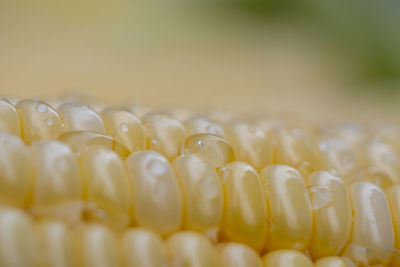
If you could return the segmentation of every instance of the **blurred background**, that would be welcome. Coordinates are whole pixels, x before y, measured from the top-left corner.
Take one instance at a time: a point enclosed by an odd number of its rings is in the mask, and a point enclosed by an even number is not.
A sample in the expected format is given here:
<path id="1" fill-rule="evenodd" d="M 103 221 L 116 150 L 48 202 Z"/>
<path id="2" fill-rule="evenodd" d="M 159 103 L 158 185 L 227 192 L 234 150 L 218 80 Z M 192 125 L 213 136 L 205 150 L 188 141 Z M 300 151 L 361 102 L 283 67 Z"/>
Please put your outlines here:
<path id="1" fill-rule="evenodd" d="M 168 1 L 88 0 L 43 0 L 29 1 L 0 0 L 0 94 L 24 97 L 57 96 L 66 92 L 80 92 L 111 104 L 119 104 L 133 99 L 154 107 L 169 106 L 189 107 L 194 109 L 215 106 L 241 112 L 257 110 L 300 113 L 310 117 L 331 119 L 400 121 L 400 2 L 392 0 L 338 0 L 334 1 L 320 0 L 172 0 Z"/>

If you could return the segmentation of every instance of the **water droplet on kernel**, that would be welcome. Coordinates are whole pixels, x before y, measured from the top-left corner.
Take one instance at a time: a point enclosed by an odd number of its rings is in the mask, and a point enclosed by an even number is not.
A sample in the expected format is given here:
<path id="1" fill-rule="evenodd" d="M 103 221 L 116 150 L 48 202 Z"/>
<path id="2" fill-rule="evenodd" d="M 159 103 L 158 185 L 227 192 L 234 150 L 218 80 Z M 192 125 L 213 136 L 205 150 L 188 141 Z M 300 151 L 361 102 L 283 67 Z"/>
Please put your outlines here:
<path id="1" fill-rule="evenodd" d="M 122 132 L 128 132 L 129 128 L 129 126 L 125 123 L 121 123 L 119 126 L 119 127 Z"/>
<path id="2" fill-rule="evenodd" d="M 202 140 L 198 140 L 197 142 L 196 140 L 196 144 L 202 151 L 204 148 L 204 142 Z"/>
<path id="3" fill-rule="evenodd" d="M 48 106 L 44 104 L 40 104 L 36 106 L 36 110 L 40 113 L 46 113 L 48 110 Z"/>
<path id="4" fill-rule="evenodd" d="M 163 162 L 159 160 L 153 160 L 149 163 L 148 168 L 152 174 L 159 176 L 165 174 L 167 171 L 167 167 L 164 162 Z"/>
<path id="5" fill-rule="evenodd" d="M 217 182 L 213 179 L 209 177 L 207 178 L 206 178 L 201 181 L 200 182 L 199 188 L 201 195 L 205 197 L 210 199 L 215 197 L 218 193 L 218 186 Z"/>

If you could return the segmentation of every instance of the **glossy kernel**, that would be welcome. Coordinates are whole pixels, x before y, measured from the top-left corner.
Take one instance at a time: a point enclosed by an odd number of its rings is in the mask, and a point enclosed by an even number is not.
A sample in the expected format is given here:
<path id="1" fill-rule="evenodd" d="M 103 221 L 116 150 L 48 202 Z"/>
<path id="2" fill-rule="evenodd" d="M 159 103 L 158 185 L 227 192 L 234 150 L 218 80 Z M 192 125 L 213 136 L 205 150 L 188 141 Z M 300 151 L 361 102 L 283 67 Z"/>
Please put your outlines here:
<path id="1" fill-rule="evenodd" d="M 18 113 L 16 109 L 11 103 L 4 99 L 0 99 L 0 132 L 6 132 L 14 135 L 20 137 L 21 135 L 21 124 Z"/>
<path id="2" fill-rule="evenodd" d="M 395 246 L 394 254 L 392 258 L 391 266 L 400 266 L 400 252 L 399 254 L 400 248 L 400 186 L 393 186 L 393 187 L 387 190 L 386 193 L 391 213 L 393 225 L 395 241 Z"/>
<path id="3" fill-rule="evenodd" d="M 211 134 L 219 136 L 226 139 L 226 135 L 222 127 L 216 123 L 209 119 L 205 117 L 200 117 L 196 116 L 189 119 L 185 121 L 184 126 L 185 126 L 187 130 L 189 135 L 191 135 L 205 133 Z"/>
<path id="4" fill-rule="evenodd" d="M 260 257 L 257 252 L 256 252 L 251 248 L 243 244 L 239 243 L 225 243 L 227 244 L 222 244 L 218 246 L 219 261 L 220 267 L 264 267 Z"/>
<path id="5" fill-rule="evenodd" d="M 144 150 L 132 153 L 125 161 L 133 189 L 133 194 L 134 218 L 138 225 L 153 230 L 162 235 L 167 235 L 181 228 L 183 204 L 182 196 L 178 181 L 174 173 L 170 164 L 165 157 L 158 153 L 153 151 Z"/>
<path id="6" fill-rule="evenodd" d="M 350 237 L 352 222 L 351 208 L 345 185 L 341 179 L 334 176 L 328 172 L 320 171 L 312 174 L 308 179 L 309 192 L 314 213 L 314 224 L 312 237 L 310 247 L 310 252 L 313 258 L 319 258 L 338 254 L 346 244 Z"/>
<path id="7" fill-rule="evenodd" d="M 107 129 L 108 134 L 115 138 L 115 139 L 128 148 L 130 152 L 146 149 L 146 138 L 140 122 L 136 117 L 136 116 L 129 112 L 122 110 L 109 108 L 104 110 L 101 114 Z"/>
<path id="8" fill-rule="evenodd" d="M 28 198 L 31 191 L 32 183 L 30 170 L 28 149 L 23 142 L 19 138 L 7 133 L 0 133 L 0 202 L 4 204 L 22 207 L 26 206 L 28 203 Z"/>
<path id="9" fill-rule="evenodd" d="M 89 131 L 101 133 L 106 133 L 105 126 L 99 114 L 90 107 L 86 105 L 74 102 L 69 102 L 62 105 L 57 109 L 65 125 L 65 131 Z"/>
<path id="10" fill-rule="evenodd" d="M 221 233 L 222 239 L 228 241 L 241 242 L 252 247 L 257 251 L 261 251 L 265 242 L 267 234 L 267 209 L 261 183 L 257 173 L 249 164 L 242 162 L 234 162 L 222 167 L 219 172 L 221 178 L 224 191 L 224 205 L 222 226 Z"/>
<path id="11" fill-rule="evenodd" d="M 53 139 L 57 137 L 63 130 L 63 126 L 60 117 L 56 111 L 49 105 L 43 101 L 31 99 L 32 100 L 24 100 L 19 102 L 16 106 L 18 113 L 19 113 L 22 125 L 22 137 L 25 142 L 29 144 L 46 139 Z"/>
<path id="12" fill-rule="evenodd" d="M 148 148 L 162 154 L 167 158 L 171 160 L 178 156 L 180 152 L 181 147 L 184 142 L 186 138 L 187 133 L 183 125 L 177 120 L 165 115 L 161 114 L 152 113 L 147 115 L 143 118 L 145 133 L 148 139 Z"/>
<path id="13" fill-rule="evenodd" d="M 177 177 L 181 186 L 183 194 L 184 211 L 183 224 L 184 228 L 190 230 L 204 231 L 212 229 L 216 229 L 219 225 L 222 214 L 223 202 L 223 193 L 221 183 L 218 174 L 213 166 L 211 165 L 201 157 L 195 154 L 181 155 L 173 161 L 173 165 Z"/>
<path id="14" fill-rule="evenodd" d="M 225 129 L 227 133 L 229 143 L 232 145 L 235 154 L 236 160 L 247 162 L 257 169 L 260 169 L 270 164 L 272 164 L 273 160 L 273 151 L 272 144 L 270 140 L 266 134 L 259 128 L 250 124 L 250 123 L 241 122 L 239 123 L 233 123 Z"/>
<path id="15" fill-rule="evenodd" d="M 322 258 L 315 262 L 315 267 L 356 267 L 356 265 L 349 259 L 345 257 L 332 256 L 328 257 Z"/>
<path id="16" fill-rule="evenodd" d="M 122 256 L 124 264 L 124 267 L 166 267 L 167 255 L 165 247 L 163 241 L 159 236 L 152 232 L 144 229 L 137 228 L 128 230 L 123 234 L 121 238 Z"/>
<path id="17" fill-rule="evenodd" d="M 94 149 L 87 152 L 81 159 L 81 165 L 85 181 L 85 188 L 84 199 L 88 201 L 89 205 L 85 214 L 89 220 L 103 221 L 114 226 L 120 227 L 125 226 L 130 222 L 130 218 L 129 213 L 131 204 L 129 180 L 125 170 L 123 162 L 117 154 L 110 150 L 104 149 Z"/>
<path id="18" fill-rule="evenodd" d="M 215 167 L 218 168 L 223 166 L 235 160 L 234 152 L 231 146 L 222 138 L 215 135 L 209 134 L 197 134 L 189 136 L 185 141 L 183 149 L 183 153 L 194 153 L 202 155 L 206 159 Z"/>
<path id="19" fill-rule="evenodd" d="M 265 267 L 312 267 L 314 266 L 311 260 L 301 252 L 294 250 L 277 250 L 267 254 L 262 258 L 264 266 Z"/>
<path id="20" fill-rule="evenodd" d="M 312 208 L 304 182 L 300 173 L 293 168 L 285 165 L 273 165 L 263 169 L 260 175 L 262 183 L 264 187 L 264 192 L 269 211 L 269 221 L 268 236 L 266 246 L 266 250 L 285 249 L 295 249 L 304 251 L 308 248 L 312 234 L 313 218 Z"/>
<path id="21" fill-rule="evenodd" d="M 361 182 L 350 185 L 350 199 L 353 215 L 353 225 L 351 237 L 349 244 L 343 254 L 352 259 L 358 266 L 368 266 L 374 264 L 386 264 L 390 261 L 394 247 L 394 234 L 391 215 L 386 198 L 382 190 L 378 187 L 369 183 Z"/>
<path id="22" fill-rule="evenodd" d="M 210 242 L 202 235 L 192 232 L 186 232 L 184 231 L 173 234 L 166 242 L 166 245 L 168 250 L 170 261 L 170 267 L 218 267 L 218 257 L 216 252 L 214 248 Z"/>

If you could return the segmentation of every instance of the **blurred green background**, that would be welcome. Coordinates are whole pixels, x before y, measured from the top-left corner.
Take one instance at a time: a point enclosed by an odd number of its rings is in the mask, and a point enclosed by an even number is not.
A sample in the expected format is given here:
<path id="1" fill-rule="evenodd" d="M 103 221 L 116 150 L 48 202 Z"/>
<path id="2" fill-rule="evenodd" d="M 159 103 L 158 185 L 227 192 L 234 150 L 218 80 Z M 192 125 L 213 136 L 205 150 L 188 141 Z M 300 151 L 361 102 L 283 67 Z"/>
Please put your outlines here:
<path id="1" fill-rule="evenodd" d="M 217 106 L 237 111 L 266 110 L 294 112 L 317 118 L 400 121 L 400 1 L 344 0 L 329 1 L 325 0 L 213 0 L 137 1 L 73 0 L 67 1 L 51 0 L 24 1 L 0 0 L 0 94 L 26 97 L 56 95 L 70 91 L 82 92 L 106 102 L 115 104 L 134 99 L 156 107 L 175 105 L 194 108 Z"/>

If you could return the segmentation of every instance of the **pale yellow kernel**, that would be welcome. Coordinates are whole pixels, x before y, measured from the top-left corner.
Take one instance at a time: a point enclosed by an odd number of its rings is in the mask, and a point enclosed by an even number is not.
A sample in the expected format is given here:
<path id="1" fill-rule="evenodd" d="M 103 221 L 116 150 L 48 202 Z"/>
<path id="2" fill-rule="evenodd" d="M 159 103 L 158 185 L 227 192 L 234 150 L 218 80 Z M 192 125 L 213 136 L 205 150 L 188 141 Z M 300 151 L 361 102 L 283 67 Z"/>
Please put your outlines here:
<path id="1" fill-rule="evenodd" d="M 131 204 L 130 189 L 129 181 L 125 170 L 123 162 L 117 154 L 110 150 L 104 149 L 92 149 L 85 154 L 81 159 L 81 166 L 85 181 L 85 190 L 84 197 L 90 205 L 87 209 L 85 214 L 89 220 L 104 222 L 113 226 L 122 227 L 127 225 L 130 221 L 130 217 L 129 213 Z"/>
<path id="2" fill-rule="evenodd" d="M 243 244 L 239 243 L 235 243 L 228 243 L 222 244 L 217 246 L 219 257 L 219 261 L 220 267 L 264 267 L 260 257 L 256 251 L 249 247 Z"/>
<path id="3" fill-rule="evenodd" d="M 222 167 L 219 172 L 223 187 L 224 193 L 224 206 L 221 230 L 222 239 L 225 240 L 243 243 L 250 246 L 260 252 L 264 246 L 267 234 L 267 214 L 268 214 L 262 187 L 258 174 L 249 164 L 242 162 L 234 162 Z"/>
<path id="4" fill-rule="evenodd" d="M 196 134 L 188 137 L 185 141 L 183 147 L 183 154 L 194 153 L 199 154 L 203 156 L 207 160 L 216 168 L 221 167 L 235 160 L 234 152 L 231 146 L 222 138 L 215 135 L 209 134 Z"/>
<path id="5" fill-rule="evenodd" d="M 264 266 L 265 267 L 312 267 L 314 266 L 312 262 L 307 256 L 300 252 L 295 250 L 277 250 L 267 254 L 262 258 Z"/>
<path id="6" fill-rule="evenodd" d="M 138 225 L 153 230 L 159 234 L 164 235 L 170 234 L 180 228 L 182 221 L 182 216 L 183 204 L 182 195 L 179 184 L 170 164 L 166 158 L 157 152 L 146 150 L 133 152 L 125 161 L 128 171 L 129 176 L 133 189 L 133 202 L 134 218 Z"/>
<path id="7" fill-rule="evenodd" d="M 8 101 L 4 99 L 0 99 L 0 132 L 6 132 L 14 135 L 20 137 L 21 135 L 21 123 L 16 108 Z"/>
<path id="8" fill-rule="evenodd" d="M 30 170 L 28 149 L 23 142 L 19 138 L 7 133 L 0 133 L 0 202 L 3 204 L 24 207 L 28 204 L 29 199 L 28 198 L 31 191 L 32 183 Z"/>
<path id="9" fill-rule="evenodd" d="M 132 113 L 140 119 L 141 119 L 147 114 L 153 111 L 152 110 L 150 107 L 149 107 L 143 104 L 133 101 L 132 101 L 128 103 L 124 105 L 123 104 L 123 109 L 125 109 Z"/>
<path id="10" fill-rule="evenodd" d="M 267 204 L 269 211 L 269 217 L 268 236 L 266 246 L 266 250 L 285 249 L 295 249 L 304 251 L 308 248 L 312 234 L 313 218 L 312 208 L 303 178 L 299 172 L 293 168 L 285 165 L 273 165 L 263 169 L 260 175 L 263 186 Z"/>
<path id="11" fill-rule="evenodd" d="M 161 113 L 164 113 L 180 121 L 181 122 L 183 122 L 197 115 L 192 110 L 180 107 L 166 107 L 161 110 Z"/>
<path id="12" fill-rule="evenodd" d="M 345 185 L 341 179 L 334 176 L 328 172 L 321 171 L 313 173 L 309 178 L 308 183 L 309 194 L 314 212 L 314 224 L 312 237 L 310 247 L 310 254 L 316 259 L 332 255 L 337 255 L 342 249 L 348 241 L 350 237 L 352 220 L 351 208 Z"/>
<path id="13" fill-rule="evenodd" d="M 198 116 L 190 118 L 184 122 L 184 126 L 185 126 L 188 133 L 190 135 L 205 133 L 212 134 L 219 136 L 226 139 L 226 135 L 223 129 L 220 125 L 205 117 L 199 117 Z"/>
<path id="14" fill-rule="evenodd" d="M 226 133 L 228 137 L 229 142 L 233 148 L 235 154 L 236 160 L 247 162 L 257 169 L 260 169 L 270 164 L 272 164 L 273 160 L 273 151 L 272 144 L 266 133 L 256 126 L 249 123 L 243 122 L 239 122 L 237 123 L 233 123 L 226 127 Z"/>
<path id="15" fill-rule="evenodd" d="M 382 190 L 375 185 L 369 183 L 361 182 L 350 185 L 349 190 L 353 216 L 353 225 L 351 238 L 343 254 L 350 258 L 359 266 L 368 266 L 374 264 L 388 264 L 391 258 L 394 248 L 394 234 L 390 210 L 385 196 Z"/>
<path id="16" fill-rule="evenodd" d="M 349 259 L 345 257 L 331 256 L 330 257 L 326 257 L 322 258 L 315 262 L 315 267 L 356 267 L 356 265 Z"/>
<path id="17" fill-rule="evenodd" d="M 126 147 L 116 140 L 110 136 L 98 133 L 83 131 L 77 131 L 75 132 L 68 132 L 64 133 L 59 136 L 58 140 L 65 143 L 69 145 L 74 152 L 79 156 L 83 155 L 87 151 L 94 148 L 103 148 L 107 149 L 112 150 L 116 153 L 123 158 L 125 158 L 129 155 L 129 151 Z"/>
<path id="18" fill-rule="evenodd" d="M 170 262 L 171 267 L 218 267 L 218 256 L 214 248 L 208 240 L 202 235 L 192 232 L 184 232 L 178 232 L 172 235 L 166 242 L 167 249 L 169 254 Z"/>
<path id="19" fill-rule="evenodd" d="M 62 105 L 57 109 L 65 125 L 65 131 L 89 131 L 101 133 L 105 133 L 105 127 L 103 122 L 99 114 L 90 107 L 86 105 L 74 102 L 70 102 Z"/>
<path id="20" fill-rule="evenodd" d="M 1 207 L 0 210 L 0 266 L 5 267 L 31 267 L 35 266 L 35 237 L 33 223 L 29 217 L 21 211 L 9 208 Z"/>
<path id="21" fill-rule="evenodd" d="M 348 177 L 345 182 L 348 184 L 359 182 L 367 182 L 372 183 L 384 190 L 388 188 L 389 188 L 395 184 L 395 182 L 387 173 L 380 169 L 376 167 L 372 166 L 368 166 L 359 169 L 352 175 Z"/>
<path id="22" fill-rule="evenodd" d="M 186 131 L 183 125 L 177 120 L 166 115 L 155 113 L 146 115 L 143 119 L 143 124 L 148 141 L 148 148 L 162 154 L 167 158 L 171 160 L 178 156 L 180 152 L 181 147 L 184 142 L 186 138 Z"/>
<path id="23" fill-rule="evenodd" d="M 162 240 L 159 236 L 152 232 L 144 229 L 137 228 L 135 229 L 128 230 L 122 234 L 121 241 L 122 257 L 125 267 L 166 267 L 167 261 L 167 255 L 165 247 Z"/>
<path id="24" fill-rule="evenodd" d="M 204 231 L 211 228 L 218 228 L 222 214 L 223 202 L 223 193 L 221 183 L 218 175 L 214 167 L 211 165 L 200 156 L 195 154 L 181 155 L 173 161 L 173 166 L 178 179 L 180 183 L 183 194 L 184 208 L 183 224 L 184 228 L 189 230 Z"/>
<path id="25" fill-rule="evenodd" d="M 36 99 L 32 99 L 30 100 L 24 100 L 19 102 L 16 106 L 18 112 L 20 116 L 22 128 L 22 137 L 26 143 L 30 144 L 44 139 L 53 139 L 57 137 L 63 130 L 63 126 L 59 115 L 51 106 L 44 102 Z"/>
<path id="26" fill-rule="evenodd" d="M 79 231 L 75 233 L 74 241 L 75 255 L 77 255 L 78 262 L 79 262 L 78 266 L 81 267 L 111 267 L 120 266 L 118 254 L 116 238 L 113 232 L 112 232 L 107 228 L 101 225 L 88 225 Z"/>
<path id="27" fill-rule="evenodd" d="M 61 267 L 76 266 L 77 262 L 76 261 L 73 245 L 74 245 L 72 236 L 71 232 L 64 223 L 56 221 L 45 221 L 37 224 L 37 235 L 38 241 L 37 246 L 38 262 L 38 266 L 50 267 Z"/>
<path id="28" fill-rule="evenodd" d="M 36 143 L 31 147 L 31 157 L 32 161 L 34 178 L 33 197 L 33 205 L 32 210 L 35 215 L 59 217 L 65 219 L 79 219 L 81 212 L 82 191 L 83 183 L 78 163 L 71 149 L 66 145 L 60 142 L 48 140 Z"/>
<path id="29" fill-rule="evenodd" d="M 101 114 L 107 129 L 107 133 L 129 149 L 130 152 L 146 149 L 146 138 L 140 122 L 136 117 L 136 116 L 129 112 L 124 110 L 108 108 L 104 110 Z"/>
<path id="30" fill-rule="evenodd" d="M 388 200 L 389 205 L 392 218 L 394 232 L 395 242 L 395 248 L 392 259 L 391 266 L 400 266 L 400 252 L 399 254 L 400 248 L 400 186 L 392 186 L 394 187 L 390 188 L 386 191 L 386 195 Z"/>

